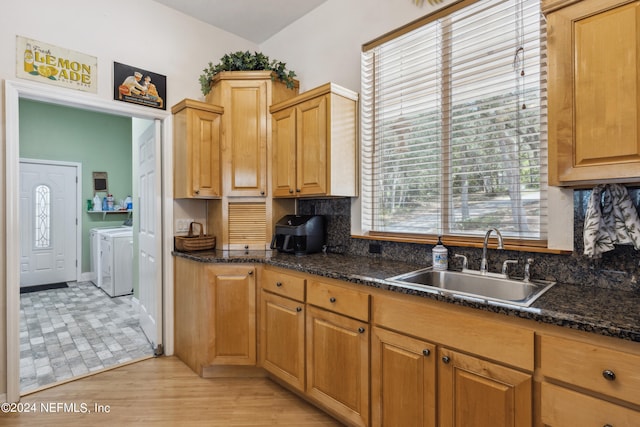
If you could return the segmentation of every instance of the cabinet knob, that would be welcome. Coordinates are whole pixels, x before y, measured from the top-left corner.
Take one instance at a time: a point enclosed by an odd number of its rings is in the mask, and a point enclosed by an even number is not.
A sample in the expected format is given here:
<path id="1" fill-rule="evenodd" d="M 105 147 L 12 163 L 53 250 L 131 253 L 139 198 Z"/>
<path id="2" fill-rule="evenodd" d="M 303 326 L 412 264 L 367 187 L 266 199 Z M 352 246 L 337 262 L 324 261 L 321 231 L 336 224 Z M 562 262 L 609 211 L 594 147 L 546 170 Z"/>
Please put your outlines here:
<path id="1" fill-rule="evenodd" d="M 194 192 L 196 195 L 199 194 L 199 190 L 195 190 Z"/>
<path id="2" fill-rule="evenodd" d="M 300 193 L 301 191 L 302 190 L 298 188 L 297 187 L 296 192 Z"/>
<path id="3" fill-rule="evenodd" d="M 260 191 L 260 195 L 264 196 L 265 195 L 265 191 Z"/>
<path id="4" fill-rule="evenodd" d="M 606 380 L 613 381 L 616 379 L 615 371 L 614 373 L 612 370 L 604 370 L 602 373 L 603 376 Z"/>
<path id="5" fill-rule="evenodd" d="M 442 357 L 442 359 L 443 363 L 447 364 L 450 363 L 450 359 L 451 360 L 449 356 L 446 356 Z"/>
<path id="6" fill-rule="evenodd" d="M 429 356 L 431 352 L 429 349 L 424 349 L 422 352 L 424 356 Z"/>
<path id="7" fill-rule="evenodd" d="M 335 303 L 336 302 L 336 298 L 334 297 L 330 297 L 329 301 L 332 303 Z"/>
<path id="8" fill-rule="evenodd" d="M 359 327 L 358 330 L 359 333 L 363 333 L 365 332 L 365 328 L 363 327 Z"/>
<path id="9" fill-rule="evenodd" d="M 290 195 L 291 194 L 295 192 L 294 191 L 291 187 L 289 190 Z"/>
<path id="10" fill-rule="evenodd" d="M 302 311 L 302 307 L 298 307 L 300 306 L 296 307 L 296 312 L 301 312 Z"/>
<path id="11" fill-rule="evenodd" d="M 280 282 L 276 282 L 276 286 L 279 287 L 283 286 L 282 285 L 282 283 Z"/>
<path id="12" fill-rule="evenodd" d="M 602 427 L 614 427 L 610 424 L 606 424 Z"/>
<path id="13" fill-rule="evenodd" d="M 248 275 L 250 276 L 254 274 L 253 270 L 249 270 L 251 271 L 248 271 Z"/>

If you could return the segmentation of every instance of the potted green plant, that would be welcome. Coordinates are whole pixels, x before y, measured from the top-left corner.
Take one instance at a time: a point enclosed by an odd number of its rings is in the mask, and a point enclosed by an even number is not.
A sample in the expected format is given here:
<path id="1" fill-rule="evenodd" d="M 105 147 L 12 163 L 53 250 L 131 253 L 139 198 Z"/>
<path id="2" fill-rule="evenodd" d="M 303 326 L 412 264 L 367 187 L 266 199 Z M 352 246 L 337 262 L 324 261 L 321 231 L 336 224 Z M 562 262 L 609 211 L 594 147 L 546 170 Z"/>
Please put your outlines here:
<path id="1" fill-rule="evenodd" d="M 251 53 L 248 51 L 237 51 L 237 52 L 226 54 L 221 58 L 219 63 L 215 65 L 210 61 L 208 67 L 203 70 L 203 74 L 199 78 L 202 94 L 207 95 L 211 89 L 211 82 L 218 73 L 225 71 L 249 71 L 272 70 L 272 79 L 277 79 L 283 82 L 290 89 L 295 87 L 295 72 L 286 69 L 286 64 L 277 60 L 272 60 L 267 56 L 258 52 Z"/>

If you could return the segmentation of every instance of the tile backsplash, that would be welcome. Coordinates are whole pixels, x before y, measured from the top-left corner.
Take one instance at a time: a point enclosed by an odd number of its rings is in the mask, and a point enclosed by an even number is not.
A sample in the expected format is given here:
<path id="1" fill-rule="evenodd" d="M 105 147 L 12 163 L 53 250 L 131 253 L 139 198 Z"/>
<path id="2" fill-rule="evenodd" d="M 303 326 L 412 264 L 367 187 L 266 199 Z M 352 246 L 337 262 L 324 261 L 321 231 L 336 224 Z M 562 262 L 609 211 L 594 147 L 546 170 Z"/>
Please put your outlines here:
<path id="1" fill-rule="evenodd" d="M 507 259 L 518 260 L 518 265 L 510 268 L 514 276 L 522 276 L 526 258 L 533 258 L 534 262 L 531 267 L 531 277 L 536 278 L 546 278 L 568 283 L 607 288 L 614 288 L 640 292 L 639 276 L 640 272 L 640 253 L 630 245 L 619 245 L 612 251 L 604 253 L 600 260 L 592 260 L 583 254 L 583 227 L 586 208 L 591 192 L 590 190 L 574 190 L 574 252 L 569 255 L 559 255 L 499 250 L 489 250 L 488 258 L 490 271 L 500 271 L 503 261 Z M 325 216 L 327 223 L 327 239 L 328 251 L 333 252 L 405 261 L 427 266 L 431 264 L 431 251 L 434 245 L 378 241 L 350 238 L 350 220 L 351 198 L 338 198 L 336 199 L 321 199 L 299 200 L 299 214 L 316 214 Z M 449 247 L 449 267 L 455 269 L 460 267 L 460 261 L 453 258 L 454 253 L 467 256 L 470 269 L 479 269 L 482 249 L 478 248 Z M 636 207 L 640 206 L 640 189 L 629 188 L 629 194 Z M 380 253 L 370 253 L 370 244 L 379 245 Z"/>

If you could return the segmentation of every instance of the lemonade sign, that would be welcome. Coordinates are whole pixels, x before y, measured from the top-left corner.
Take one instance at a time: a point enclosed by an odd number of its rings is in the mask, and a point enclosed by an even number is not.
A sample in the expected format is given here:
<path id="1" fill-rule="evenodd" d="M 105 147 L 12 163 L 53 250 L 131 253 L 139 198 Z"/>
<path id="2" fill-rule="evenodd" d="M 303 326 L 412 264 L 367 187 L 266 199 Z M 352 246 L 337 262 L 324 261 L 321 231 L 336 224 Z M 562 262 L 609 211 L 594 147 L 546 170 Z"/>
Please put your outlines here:
<path id="1" fill-rule="evenodd" d="M 16 73 L 18 77 L 65 87 L 89 92 L 97 93 L 97 58 L 70 50 L 61 48 L 17 35 L 17 56 Z"/>

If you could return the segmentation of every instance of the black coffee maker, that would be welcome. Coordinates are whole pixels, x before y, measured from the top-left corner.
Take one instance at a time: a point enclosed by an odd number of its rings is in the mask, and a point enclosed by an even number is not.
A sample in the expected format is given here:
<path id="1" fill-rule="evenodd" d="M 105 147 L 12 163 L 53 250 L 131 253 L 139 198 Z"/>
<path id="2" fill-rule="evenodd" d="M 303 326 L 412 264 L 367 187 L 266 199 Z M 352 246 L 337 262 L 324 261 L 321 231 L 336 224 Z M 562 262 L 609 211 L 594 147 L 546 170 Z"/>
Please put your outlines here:
<path id="1" fill-rule="evenodd" d="M 273 236 L 270 247 L 284 253 L 293 253 L 297 255 L 301 255 L 313 253 L 321 251 L 325 243 L 325 220 L 323 216 L 317 215 L 286 215 L 279 220 L 275 226 L 275 233 Z"/>

